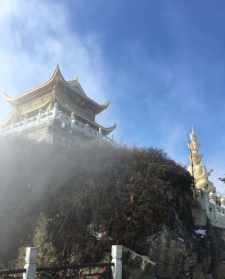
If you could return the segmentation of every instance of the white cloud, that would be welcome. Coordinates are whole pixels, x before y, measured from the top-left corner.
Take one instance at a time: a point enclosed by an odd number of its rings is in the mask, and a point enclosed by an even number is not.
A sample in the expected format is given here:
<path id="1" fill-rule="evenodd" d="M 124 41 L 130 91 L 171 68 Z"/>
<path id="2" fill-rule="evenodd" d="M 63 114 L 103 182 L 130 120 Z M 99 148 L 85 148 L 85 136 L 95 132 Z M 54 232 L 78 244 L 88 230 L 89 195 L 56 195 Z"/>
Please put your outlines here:
<path id="1" fill-rule="evenodd" d="M 66 78 L 71 79 L 78 75 L 88 95 L 100 102 L 112 99 L 107 94 L 113 90 L 117 91 L 117 99 L 127 97 L 137 100 L 141 99 L 138 94 L 143 94 L 149 112 L 143 122 L 143 116 L 138 117 L 137 121 L 145 123 L 141 129 L 157 131 L 161 139 L 161 145 L 170 156 L 181 162 L 187 163 L 186 140 L 187 133 L 193 124 L 205 123 L 209 116 L 204 114 L 206 110 L 205 103 L 204 84 L 205 78 L 196 75 L 189 66 L 189 61 L 182 61 L 183 54 L 179 54 L 174 63 L 168 64 L 164 61 L 159 61 L 140 47 L 130 43 L 126 50 L 131 53 L 130 70 L 115 69 L 110 78 L 115 83 L 109 84 L 108 79 L 109 70 L 103 60 L 97 34 L 92 33 L 81 37 L 76 31 L 76 27 L 70 23 L 71 19 L 69 11 L 65 5 L 66 1 L 32 0 L 0 0 L 0 89 L 11 95 L 15 95 L 48 79 L 52 73 L 56 64 L 60 64 L 62 70 Z M 113 116 L 111 111 L 102 115 L 105 126 L 115 121 L 118 123 L 118 115 L 115 116 L 115 104 Z M 136 133 L 136 129 L 132 139 L 127 139 L 124 134 L 125 141 L 133 142 L 135 137 L 144 141 L 147 136 L 152 145 L 156 145 L 145 131 Z M 124 108 L 119 113 L 120 117 L 125 119 L 124 126 L 132 123 L 134 126 L 138 124 L 132 114 L 132 119 L 127 119 L 128 108 Z M 2 118 L 7 112 L 5 103 L 0 98 L 0 117 Z M 139 86 L 137 95 L 131 96 L 134 84 Z M 183 41 L 182 46 L 186 46 L 186 39 L 180 35 L 179 40 Z M 216 161 L 208 165 L 215 168 Z M 122 130 L 120 126 L 116 131 L 122 134 Z M 220 158 L 220 154 L 215 157 Z"/>
<path id="2" fill-rule="evenodd" d="M 69 23 L 69 13 L 63 1 L 59 3 L 42 0 L 0 0 L 0 7 L 0 89 L 11 95 L 16 95 L 27 89 L 31 88 L 42 82 L 46 81 L 52 73 L 56 64 L 60 64 L 61 68 L 66 78 L 70 79 L 79 76 L 81 83 L 86 90 L 88 95 L 100 102 L 110 98 L 106 94 L 107 75 L 105 66 L 102 59 L 101 50 L 98 44 L 98 38 L 96 34 L 89 34 L 85 37 L 77 35 L 76 30 L 71 30 Z M 2 99 L 0 103 L 1 117 L 6 113 L 6 107 Z M 111 122 L 110 116 L 108 115 L 110 122 Z"/>
<path id="3" fill-rule="evenodd" d="M 15 8 L 16 5 L 17 7 L 18 1 L 17 2 L 16 0 L 14 5 L 12 1 L 5 0 L 1 0 L 0 5 L 0 18 L 1 20 L 7 18 L 10 14 L 11 16 L 12 12 Z"/>

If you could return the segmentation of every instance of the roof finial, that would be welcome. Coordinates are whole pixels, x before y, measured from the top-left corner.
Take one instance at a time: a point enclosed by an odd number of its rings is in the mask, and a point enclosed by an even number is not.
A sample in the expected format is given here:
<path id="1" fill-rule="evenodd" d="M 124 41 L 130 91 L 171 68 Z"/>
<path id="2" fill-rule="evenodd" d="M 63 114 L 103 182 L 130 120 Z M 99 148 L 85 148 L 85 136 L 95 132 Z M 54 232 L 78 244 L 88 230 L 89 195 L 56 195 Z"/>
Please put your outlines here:
<path id="1" fill-rule="evenodd" d="M 196 135 L 196 133 L 194 125 L 192 125 L 191 133 L 192 135 Z"/>
<path id="2" fill-rule="evenodd" d="M 64 78 L 62 74 L 58 63 L 53 74 L 51 78 L 53 81 L 53 79 L 60 80 L 58 79 L 63 80 L 64 80 Z"/>
<path id="3" fill-rule="evenodd" d="M 193 124 L 191 131 L 191 133 L 189 135 L 190 141 L 193 141 L 194 139 L 197 140 L 197 138 L 196 131 L 194 126 Z"/>

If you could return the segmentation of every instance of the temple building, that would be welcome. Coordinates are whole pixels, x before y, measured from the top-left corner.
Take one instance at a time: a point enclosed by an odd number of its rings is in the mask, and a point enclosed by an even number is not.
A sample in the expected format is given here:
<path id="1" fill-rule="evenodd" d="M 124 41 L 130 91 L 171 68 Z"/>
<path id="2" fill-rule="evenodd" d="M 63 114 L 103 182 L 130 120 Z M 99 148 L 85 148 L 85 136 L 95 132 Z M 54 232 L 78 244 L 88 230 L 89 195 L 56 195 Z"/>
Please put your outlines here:
<path id="1" fill-rule="evenodd" d="M 100 139 L 110 140 L 108 135 L 115 129 L 116 125 L 106 128 L 96 122 L 96 116 L 107 108 L 109 104 L 100 104 L 88 97 L 77 79 L 69 81 L 65 80 L 60 70 L 59 66 L 57 66 L 51 78 L 46 82 L 33 89 L 28 91 L 17 97 L 10 97 L 6 94 L 2 94 L 4 98 L 12 107 L 12 111 L 7 121 L 1 125 L 0 134 L 5 136 L 12 135 L 24 136 L 37 141 L 44 141 L 52 143 L 71 143 L 77 140 L 89 140 Z"/>

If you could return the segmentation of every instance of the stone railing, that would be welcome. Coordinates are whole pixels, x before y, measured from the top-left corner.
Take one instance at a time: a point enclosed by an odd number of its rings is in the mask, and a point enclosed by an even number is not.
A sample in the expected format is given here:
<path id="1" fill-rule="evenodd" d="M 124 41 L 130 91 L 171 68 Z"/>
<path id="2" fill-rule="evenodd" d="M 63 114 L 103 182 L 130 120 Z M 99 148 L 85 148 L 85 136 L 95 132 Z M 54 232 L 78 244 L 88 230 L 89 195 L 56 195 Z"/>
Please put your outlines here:
<path id="1" fill-rule="evenodd" d="M 213 200 L 209 200 L 208 211 L 207 215 L 212 225 L 217 227 L 224 228 L 225 228 L 225 209 L 224 207 L 220 205 L 215 203 Z"/>
<path id="2" fill-rule="evenodd" d="M 200 203 L 202 209 L 205 211 L 208 218 L 211 224 L 212 225 L 216 227 L 223 228 L 224 230 L 225 226 L 225 208 L 223 204 L 220 204 L 220 199 L 215 195 L 217 194 L 209 195 L 210 194 L 206 191 L 201 191 L 195 191 L 196 198 L 197 198 Z"/>
<path id="3" fill-rule="evenodd" d="M 38 126 L 43 123 L 49 123 L 54 120 L 54 116 L 53 111 L 48 111 L 50 112 L 40 112 L 36 115 L 28 118 L 11 124 L 5 127 L 0 129 L 0 134 L 3 135 L 12 134 L 20 132 L 24 130 Z"/>
<path id="4" fill-rule="evenodd" d="M 122 245 L 112 245 L 111 252 L 111 262 L 99 262 L 80 264 L 60 265 L 38 266 L 38 251 L 36 247 L 27 247 L 25 255 L 25 264 L 23 268 L 15 269 L 4 269 L 0 270 L 0 279 L 15 278 L 31 279 L 42 278 L 92 278 L 103 278 L 122 279 Z"/>
<path id="5" fill-rule="evenodd" d="M 0 135 L 10 135 L 19 133 L 29 129 L 37 127 L 41 125 L 54 123 L 52 122 L 56 120 L 60 123 L 62 129 L 68 130 L 68 132 L 72 133 L 78 131 L 88 137 L 100 137 L 105 140 L 110 142 L 114 141 L 109 137 L 102 135 L 101 130 L 98 131 L 90 126 L 90 125 L 82 123 L 82 122 L 75 118 L 75 117 L 72 113 L 71 116 L 66 115 L 65 113 L 57 109 L 55 106 L 52 110 L 43 112 L 41 111 L 36 115 L 23 120 L 17 122 L 0 129 Z"/>

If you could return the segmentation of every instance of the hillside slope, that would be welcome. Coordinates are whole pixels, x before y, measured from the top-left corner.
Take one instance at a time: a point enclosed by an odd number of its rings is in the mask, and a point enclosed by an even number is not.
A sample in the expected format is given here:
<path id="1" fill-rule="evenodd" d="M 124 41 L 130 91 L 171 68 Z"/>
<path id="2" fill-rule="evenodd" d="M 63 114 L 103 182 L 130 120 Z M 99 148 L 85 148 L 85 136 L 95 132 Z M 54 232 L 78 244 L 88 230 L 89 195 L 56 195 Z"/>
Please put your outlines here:
<path id="1" fill-rule="evenodd" d="M 195 233 L 191 214 L 194 201 L 191 188 L 192 182 L 191 178 L 185 169 L 168 158 L 162 151 L 153 149 L 131 149 L 111 146 L 107 144 L 90 144 L 86 146 L 81 144 L 72 150 L 64 150 L 60 148 L 42 144 L 36 144 L 19 139 L 1 142 L 2 161 L 0 181 L 1 189 L 1 198 L 0 209 L 2 213 L 0 217 L 1 226 L 0 245 L 0 261 L 3 266 L 14 265 L 16 260 L 21 265 L 22 251 L 21 247 L 28 245 L 38 246 L 40 255 L 39 262 L 43 264 L 85 262 L 96 261 L 108 256 L 111 244 L 122 244 L 140 254 L 147 256 L 157 264 L 157 273 L 160 278 L 208 278 L 207 272 L 216 275 L 222 264 L 218 259 L 224 256 L 214 247 L 224 245 L 223 232 L 215 233 L 215 229 L 209 227 L 206 237 Z"/>

